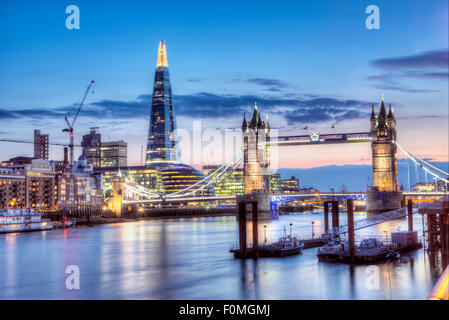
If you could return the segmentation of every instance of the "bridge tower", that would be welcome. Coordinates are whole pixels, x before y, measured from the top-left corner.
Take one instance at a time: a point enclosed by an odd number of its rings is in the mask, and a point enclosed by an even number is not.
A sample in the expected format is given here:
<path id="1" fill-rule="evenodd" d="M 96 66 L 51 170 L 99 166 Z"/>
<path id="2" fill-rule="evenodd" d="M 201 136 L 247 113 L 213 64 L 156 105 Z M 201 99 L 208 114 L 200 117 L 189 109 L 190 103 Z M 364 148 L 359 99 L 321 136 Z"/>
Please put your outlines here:
<path id="1" fill-rule="evenodd" d="M 387 114 L 383 97 L 382 98 L 381 106 L 378 116 L 374 110 L 374 106 L 372 106 L 372 111 L 370 121 L 370 126 L 372 137 L 372 157 L 373 179 L 373 186 L 367 196 L 367 211 L 384 211 L 397 209 L 401 207 L 402 194 L 399 190 L 397 172 L 397 162 L 396 157 L 397 147 L 395 143 L 397 137 L 396 120 L 390 104 L 388 115 Z"/>
<path id="2" fill-rule="evenodd" d="M 251 199 L 256 199 L 258 206 L 258 210 L 259 214 L 265 214 L 270 211 L 269 196 L 266 194 L 270 192 L 270 178 L 271 174 L 270 163 L 270 150 L 266 143 L 270 133 L 270 127 L 267 118 L 264 123 L 261 117 L 255 102 L 253 114 L 250 121 L 248 122 L 245 115 L 242 123 L 243 139 L 244 175 L 244 196 L 252 195 Z"/>
<path id="3" fill-rule="evenodd" d="M 120 173 L 119 171 L 119 175 L 112 178 L 111 185 L 112 183 L 112 195 L 108 206 L 111 211 L 119 218 L 122 214 L 122 206 L 124 194 L 124 179 Z"/>
<path id="4" fill-rule="evenodd" d="M 242 125 L 243 137 L 244 167 L 244 194 L 251 194 L 255 192 L 263 192 L 264 190 L 262 168 L 261 162 L 263 161 L 262 157 L 264 152 L 264 146 L 262 143 L 263 138 L 265 131 L 265 125 L 261 119 L 257 108 L 257 104 L 255 102 L 253 116 L 248 124 L 245 114 Z"/>

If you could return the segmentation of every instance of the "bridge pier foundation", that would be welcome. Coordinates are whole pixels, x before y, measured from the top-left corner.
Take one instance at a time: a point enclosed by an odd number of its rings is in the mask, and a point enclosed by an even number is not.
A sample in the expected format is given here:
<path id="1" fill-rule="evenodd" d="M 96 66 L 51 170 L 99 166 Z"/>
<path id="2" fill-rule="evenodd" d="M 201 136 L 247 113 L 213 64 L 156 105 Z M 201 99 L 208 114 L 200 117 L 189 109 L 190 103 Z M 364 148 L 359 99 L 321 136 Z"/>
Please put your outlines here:
<path id="1" fill-rule="evenodd" d="M 398 209 L 402 208 L 402 203 L 403 195 L 401 191 L 384 192 L 376 190 L 371 190 L 367 192 L 366 205 L 367 212 L 372 213 L 381 213 Z"/>
<path id="2" fill-rule="evenodd" d="M 347 217 L 348 233 L 349 253 L 349 257 L 352 263 L 355 259 L 355 238 L 354 225 L 353 204 L 353 200 L 351 199 L 347 199 Z"/>
<path id="3" fill-rule="evenodd" d="M 408 200 L 407 203 L 408 221 L 408 231 L 413 231 L 413 215 L 412 200 Z"/>
<path id="4" fill-rule="evenodd" d="M 240 257 L 242 258 L 246 258 L 247 256 L 247 240 L 246 235 L 247 237 L 246 230 L 246 203 L 244 202 L 239 202 L 238 204 L 239 230 L 239 243 Z"/>
<path id="5" fill-rule="evenodd" d="M 328 201 L 324 201 L 323 206 L 324 204 L 324 233 L 328 233 L 327 232 L 329 228 L 329 216 L 328 218 L 329 210 L 329 203 Z"/>
<path id="6" fill-rule="evenodd" d="M 250 253 L 251 257 L 258 258 L 259 254 L 258 226 L 258 204 L 256 200 L 250 199 L 248 200 L 243 197 L 240 198 L 238 203 L 239 233 L 239 244 L 240 258 L 244 259 L 248 257 L 247 246 L 247 205 L 251 203 L 252 229 L 252 233 L 253 237 L 252 242 L 252 249 Z"/>
<path id="7" fill-rule="evenodd" d="M 338 201 L 331 201 L 332 205 L 332 228 L 336 228 L 339 227 L 339 208 Z"/>

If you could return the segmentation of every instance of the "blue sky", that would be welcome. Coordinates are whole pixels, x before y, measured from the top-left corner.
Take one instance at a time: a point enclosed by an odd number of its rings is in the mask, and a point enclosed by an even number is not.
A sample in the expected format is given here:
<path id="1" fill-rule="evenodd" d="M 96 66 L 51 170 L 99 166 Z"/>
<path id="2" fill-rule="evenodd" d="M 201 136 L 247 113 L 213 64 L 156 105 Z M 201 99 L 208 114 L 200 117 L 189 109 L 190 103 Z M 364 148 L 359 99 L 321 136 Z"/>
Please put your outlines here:
<path id="1" fill-rule="evenodd" d="M 448 159 L 448 82 L 447 71 L 448 33 L 448 3 L 444 0 L 422 1 L 322 1 L 21 1 L 0 1 L 0 137 L 31 139 L 34 127 L 50 134 L 52 141 L 62 142 L 68 139 L 62 133 L 64 112 L 74 108 L 89 80 L 96 80 L 95 94 L 88 97 L 75 129 L 77 141 L 92 126 L 99 126 L 105 140 L 125 139 L 129 144 L 129 163 L 139 163 L 141 145 L 146 145 L 152 88 L 158 41 L 166 40 L 178 127 L 190 129 L 194 120 L 202 120 L 203 127 L 231 128 L 240 126 L 243 111 L 250 111 L 252 102 L 257 99 L 261 112 L 269 114 L 272 126 L 280 129 L 282 134 L 305 133 L 300 129 L 306 125 L 312 130 L 324 133 L 335 123 L 337 132 L 365 131 L 370 123 L 366 117 L 372 103 L 379 104 L 382 91 L 387 103 L 392 103 L 398 120 L 398 139 L 416 154 L 443 162 Z M 281 156 L 281 167 L 306 168 L 336 164 L 370 164 L 370 146 L 354 145 L 344 150 L 335 148 L 331 158 L 321 148 L 287 149 Z M 32 146 L 0 143 L 1 159 L 31 154 Z M 80 7 L 80 30 L 68 30 L 65 26 L 65 7 L 74 3 Z M 380 30 L 365 29 L 365 7 L 375 3 L 380 9 Z M 61 148 L 52 147 L 52 159 L 62 158 Z"/>

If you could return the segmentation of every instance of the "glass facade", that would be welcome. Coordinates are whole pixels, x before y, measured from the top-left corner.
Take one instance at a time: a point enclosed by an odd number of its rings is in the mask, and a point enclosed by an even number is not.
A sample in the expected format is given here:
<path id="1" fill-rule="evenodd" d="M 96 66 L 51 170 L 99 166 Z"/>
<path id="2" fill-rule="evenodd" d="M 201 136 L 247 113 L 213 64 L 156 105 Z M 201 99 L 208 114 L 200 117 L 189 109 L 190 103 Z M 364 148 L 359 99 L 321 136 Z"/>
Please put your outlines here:
<path id="1" fill-rule="evenodd" d="M 172 103 L 172 96 L 167 59 L 165 42 L 159 42 L 158 58 L 155 76 L 151 112 L 149 131 L 146 155 L 146 164 L 161 162 L 170 162 L 177 161 L 177 147 L 174 135 L 175 125 Z"/>
<path id="2" fill-rule="evenodd" d="M 105 142 L 101 143 L 101 167 L 116 167 L 114 166 L 122 167 L 127 166 L 127 143 L 123 141 L 118 141 L 114 142 Z"/>
<path id="3" fill-rule="evenodd" d="M 243 168 L 237 168 L 231 172 L 228 176 L 223 178 L 223 180 L 219 178 L 220 183 L 214 185 L 214 190 L 216 195 L 219 196 L 243 195 L 244 190 L 243 181 L 244 174 L 243 173 Z M 208 165 L 203 167 L 202 169 L 204 176 L 207 176 L 218 169 L 220 167 L 216 165 Z M 216 177 L 216 173 L 209 178 L 212 180 Z"/>
<path id="4" fill-rule="evenodd" d="M 190 166 L 183 164 L 173 165 L 165 169 L 161 170 L 161 178 L 165 193 L 168 194 L 186 189 L 187 188 L 202 180 L 204 177 L 203 173 Z M 210 186 L 205 186 L 201 191 L 195 194 L 196 196 L 203 195 L 209 196 L 214 195 L 214 189 Z M 192 188 L 191 190 L 194 190 L 204 185 L 204 182 Z"/>
<path id="5" fill-rule="evenodd" d="M 284 179 L 280 180 L 280 192 L 285 194 L 292 193 L 299 193 L 300 190 L 299 185 L 299 180 L 292 176 L 291 179 Z"/>

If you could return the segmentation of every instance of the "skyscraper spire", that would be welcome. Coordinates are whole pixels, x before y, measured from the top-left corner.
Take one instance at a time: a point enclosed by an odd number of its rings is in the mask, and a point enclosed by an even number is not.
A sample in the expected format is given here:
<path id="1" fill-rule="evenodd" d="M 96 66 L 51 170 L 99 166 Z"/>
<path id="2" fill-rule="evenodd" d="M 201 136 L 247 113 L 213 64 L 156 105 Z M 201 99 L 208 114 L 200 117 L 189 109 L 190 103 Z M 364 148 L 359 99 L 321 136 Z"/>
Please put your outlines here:
<path id="1" fill-rule="evenodd" d="M 160 41 L 162 42 L 159 42 L 158 52 L 157 63 L 157 68 L 164 67 L 168 67 L 168 65 L 166 49 L 165 41 Z"/>
<path id="2" fill-rule="evenodd" d="M 172 162 L 178 160 L 177 147 L 177 142 L 174 135 L 175 127 L 175 120 L 172 103 L 172 97 L 166 50 L 165 41 L 159 43 L 157 65 L 155 74 L 152 100 L 150 121 L 148 138 L 146 156 L 146 165 L 158 162 Z"/>

